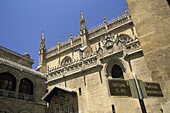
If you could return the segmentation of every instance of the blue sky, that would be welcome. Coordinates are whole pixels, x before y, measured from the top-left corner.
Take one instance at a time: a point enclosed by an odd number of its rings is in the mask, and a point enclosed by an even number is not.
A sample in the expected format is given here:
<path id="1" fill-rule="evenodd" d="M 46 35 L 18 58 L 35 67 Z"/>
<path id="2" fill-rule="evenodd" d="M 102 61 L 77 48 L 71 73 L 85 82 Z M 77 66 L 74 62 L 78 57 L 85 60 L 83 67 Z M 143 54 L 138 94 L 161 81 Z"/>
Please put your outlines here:
<path id="1" fill-rule="evenodd" d="M 126 1 L 124 0 L 0 0 L 0 45 L 23 55 L 27 50 L 34 62 L 33 69 L 38 65 L 38 55 L 39 47 L 41 36 L 41 32 L 44 31 L 46 44 L 46 48 L 49 48 L 57 44 L 58 38 L 59 36 L 61 42 L 70 38 L 70 31 L 74 36 L 79 34 L 80 12 L 82 10 L 85 18 L 87 29 L 89 29 L 103 22 L 103 17 L 106 16 L 106 19 L 109 20 L 118 15 L 124 14 L 124 5 L 127 6 Z"/>

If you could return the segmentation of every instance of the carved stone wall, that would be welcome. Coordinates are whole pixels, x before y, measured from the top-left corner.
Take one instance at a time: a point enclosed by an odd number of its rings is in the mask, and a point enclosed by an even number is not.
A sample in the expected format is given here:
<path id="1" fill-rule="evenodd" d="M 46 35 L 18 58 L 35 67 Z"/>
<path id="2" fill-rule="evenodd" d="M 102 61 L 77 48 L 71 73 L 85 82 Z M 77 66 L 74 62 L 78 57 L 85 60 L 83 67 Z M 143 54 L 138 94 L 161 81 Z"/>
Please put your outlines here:
<path id="1" fill-rule="evenodd" d="M 49 103 L 50 105 L 48 109 L 47 107 L 47 113 L 78 113 L 78 101 L 77 96 L 76 94 L 72 94 L 68 92 L 65 92 L 61 90 L 62 91 L 60 91 L 54 95 L 51 99 L 50 103 Z"/>
<path id="2" fill-rule="evenodd" d="M 148 0 L 142 1 L 130 0 L 126 0 L 135 26 L 144 55 L 144 57 L 146 61 L 153 81 L 155 81 L 161 83 L 161 84 L 165 98 L 163 101 L 160 101 L 160 104 L 154 104 L 153 102 L 153 109 L 159 107 L 157 106 L 161 106 L 164 112 L 169 112 L 170 110 L 169 103 L 170 105 L 170 58 L 170 29 L 170 22 L 169 24 L 170 18 L 170 8 L 168 3 L 167 1 L 169 0 Z"/>

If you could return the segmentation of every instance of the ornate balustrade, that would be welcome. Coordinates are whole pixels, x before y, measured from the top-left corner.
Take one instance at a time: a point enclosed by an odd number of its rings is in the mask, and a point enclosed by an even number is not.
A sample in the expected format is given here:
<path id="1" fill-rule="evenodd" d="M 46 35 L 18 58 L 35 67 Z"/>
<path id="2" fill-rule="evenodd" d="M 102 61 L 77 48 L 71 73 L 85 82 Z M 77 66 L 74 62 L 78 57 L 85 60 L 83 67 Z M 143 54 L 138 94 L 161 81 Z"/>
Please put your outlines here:
<path id="1" fill-rule="evenodd" d="M 73 62 L 66 63 L 65 65 L 57 67 L 57 66 L 50 68 L 50 70 L 48 72 L 48 77 L 51 76 L 56 76 L 54 77 L 58 76 L 59 77 L 60 75 L 64 75 L 68 73 L 72 72 L 72 73 L 76 71 L 87 67 L 93 65 L 97 63 L 97 56 L 98 55 L 94 54 L 92 55 L 91 55 L 87 57 L 82 58 L 78 60 L 74 60 Z"/>
<path id="2" fill-rule="evenodd" d="M 19 93 L 12 91 L 1 89 L 0 90 L 0 96 L 3 97 L 9 98 L 18 99 L 30 101 L 34 101 L 34 96 L 32 95 L 30 95 Z"/>

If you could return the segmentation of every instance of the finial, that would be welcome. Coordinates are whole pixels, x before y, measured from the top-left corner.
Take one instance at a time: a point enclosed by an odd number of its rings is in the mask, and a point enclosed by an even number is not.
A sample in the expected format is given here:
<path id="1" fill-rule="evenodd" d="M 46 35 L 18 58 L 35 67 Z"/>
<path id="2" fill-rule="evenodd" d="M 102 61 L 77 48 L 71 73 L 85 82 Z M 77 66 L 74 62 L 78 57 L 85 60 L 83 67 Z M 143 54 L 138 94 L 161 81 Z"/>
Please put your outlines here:
<path id="1" fill-rule="evenodd" d="M 44 39 L 44 31 L 42 31 L 42 34 L 41 39 L 45 40 Z"/>
<path id="2" fill-rule="evenodd" d="M 125 5 L 124 6 L 125 12 L 127 12 L 127 9 Z"/>
<path id="3" fill-rule="evenodd" d="M 83 12 L 81 11 L 80 17 L 83 21 L 84 19 Z"/>
<path id="4" fill-rule="evenodd" d="M 104 15 L 104 20 L 105 22 L 106 18 Z"/>
<path id="5" fill-rule="evenodd" d="M 58 38 L 58 45 L 60 42 L 60 38 Z"/>
<path id="6" fill-rule="evenodd" d="M 30 59 L 30 55 L 28 54 L 28 50 L 26 50 L 26 53 L 24 55 L 25 57 Z"/>
<path id="7" fill-rule="evenodd" d="M 70 32 L 70 37 L 72 37 L 72 32 Z"/>
<path id="8" fill-rule="evenodd" d="M 106 24 L 107 23 L 106 18 L 104 15 L 104 23 Z"/>

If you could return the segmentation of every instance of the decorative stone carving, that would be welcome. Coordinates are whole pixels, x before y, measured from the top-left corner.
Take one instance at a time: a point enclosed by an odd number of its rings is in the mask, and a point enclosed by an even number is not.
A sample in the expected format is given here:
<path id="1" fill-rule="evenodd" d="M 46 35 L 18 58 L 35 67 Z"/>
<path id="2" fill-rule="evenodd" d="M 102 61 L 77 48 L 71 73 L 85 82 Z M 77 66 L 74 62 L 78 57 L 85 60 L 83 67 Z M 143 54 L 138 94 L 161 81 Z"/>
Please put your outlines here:
<path id="1" fill-rule="evenodd" d="M 133 51 L 138 49 L 142 49 L 141 48 L 140 44 L 138 40 L 135 40 L 135 41 L 128 43 L 125 45 L 126 49 L 128 52 Z"/>
<path id="2" fill-rule="evenodd" d="M 73 72 L 82 68 L 87 67 L 91 65 L 97 64 L 97 58 L 96 54 L 91 55 L 93 54 L 89 55 L 91 56 L 84 57 L 78 60 L 74 60 L 74 62 L 70 62 L 69 64 L 62 66 L 58 68 L 53 67 L 49 70 L 48 75 L 52 76 L 56 76 L 54 77 L 58 76 L 63 75 L 70 72 L 70 71 Z"/>

